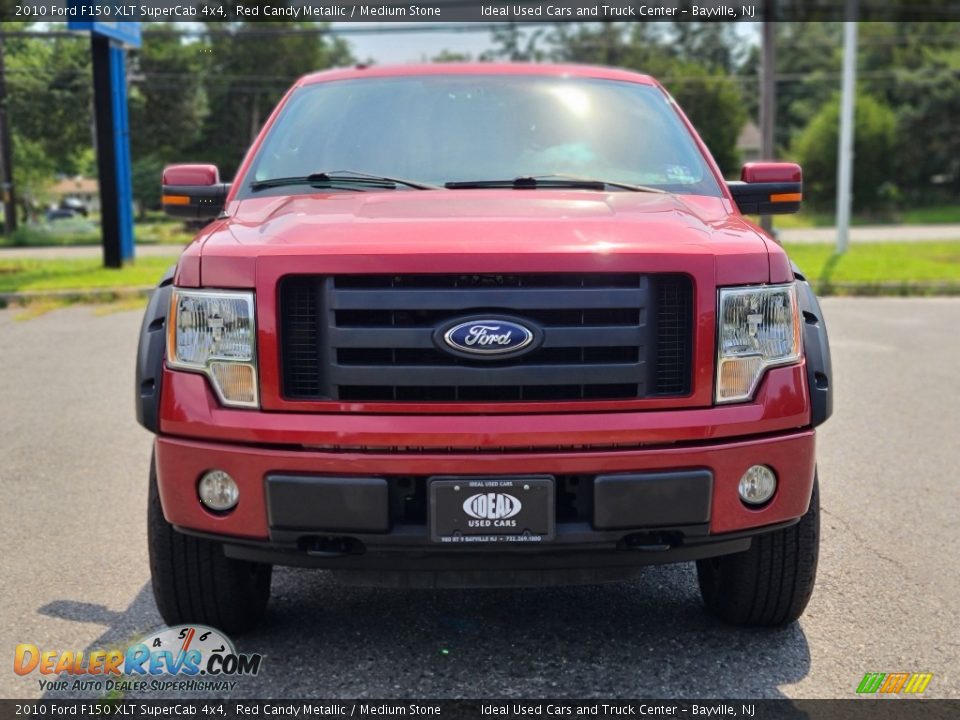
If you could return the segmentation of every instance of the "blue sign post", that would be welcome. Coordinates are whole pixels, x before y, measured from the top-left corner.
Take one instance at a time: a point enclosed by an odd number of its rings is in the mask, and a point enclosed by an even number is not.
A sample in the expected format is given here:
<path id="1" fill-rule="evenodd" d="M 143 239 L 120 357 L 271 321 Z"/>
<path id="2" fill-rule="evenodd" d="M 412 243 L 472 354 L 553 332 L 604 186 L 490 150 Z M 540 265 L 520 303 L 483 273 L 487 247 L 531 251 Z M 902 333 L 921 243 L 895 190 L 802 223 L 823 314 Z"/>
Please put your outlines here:
<path id="1" fill-rule="evenodd" d="M 117 268 L 134 259 L 133 208 L 132 176 L 130 152 L 126 73 L 126 46 L 139 47 L 141 43 L 140 22 L 109 22 L 72 20 L 68 22 L 68 29 L 90 32 L 93 62 L 94 98 L 103 251 L 105 267 Z M 80 17 L 94 17 L 93 3 L 75 0 L 70 3 Z"/>

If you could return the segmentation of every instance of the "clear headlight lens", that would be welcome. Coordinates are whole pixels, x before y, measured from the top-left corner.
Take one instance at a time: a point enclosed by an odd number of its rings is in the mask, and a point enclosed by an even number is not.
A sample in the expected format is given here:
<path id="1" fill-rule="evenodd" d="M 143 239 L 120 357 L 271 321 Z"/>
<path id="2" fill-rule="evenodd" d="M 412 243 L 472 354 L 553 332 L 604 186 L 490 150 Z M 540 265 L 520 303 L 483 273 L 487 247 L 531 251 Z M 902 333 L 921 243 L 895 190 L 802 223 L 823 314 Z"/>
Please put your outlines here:
<path id="1" fill-rule="evenodd" d="M 253 292 L 174 289 L 172 294 L 167 347 L 168 362 L 171 367 L 205 373 L 209 378 L 221 402 L 226 406 L 258 407 L 258 395 L 255 341 L 254 297 Z"/>
<path id="2" fill-rule="evenodd" d="M 801 334 L 795 283 L 758 287 L 722 288 L 719 293 L 718 336 L 718 358 L 715 399 L 718 404 L 750 400 L 766 368 L 793 363 L 799 360 L 801 352 Z"/>

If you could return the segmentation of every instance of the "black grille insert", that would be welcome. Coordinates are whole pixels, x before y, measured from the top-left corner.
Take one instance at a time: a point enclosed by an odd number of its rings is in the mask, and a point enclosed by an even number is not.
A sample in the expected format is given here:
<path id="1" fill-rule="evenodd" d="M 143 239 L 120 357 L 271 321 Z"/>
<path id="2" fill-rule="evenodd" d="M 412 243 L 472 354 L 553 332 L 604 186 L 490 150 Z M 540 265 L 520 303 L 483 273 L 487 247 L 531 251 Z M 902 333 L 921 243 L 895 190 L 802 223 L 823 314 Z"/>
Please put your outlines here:
<path id="1" fill-rule="evenodd" d="M 383 402 L 499 402 L 626 399 L 689 393 L 692 320 L 692 284 L 687 276 L 598 273 L 587 274 L 290 276 L 283 279 L 279 288 L 283 395 L 289 399 Z M 542 346 L 523 356 L 500 361 L 470 360 L 451 355 L 434 345 L 434 328 L 460 317 L 488 314 L 518 317 L 537 325 L 545 333 Z"/>

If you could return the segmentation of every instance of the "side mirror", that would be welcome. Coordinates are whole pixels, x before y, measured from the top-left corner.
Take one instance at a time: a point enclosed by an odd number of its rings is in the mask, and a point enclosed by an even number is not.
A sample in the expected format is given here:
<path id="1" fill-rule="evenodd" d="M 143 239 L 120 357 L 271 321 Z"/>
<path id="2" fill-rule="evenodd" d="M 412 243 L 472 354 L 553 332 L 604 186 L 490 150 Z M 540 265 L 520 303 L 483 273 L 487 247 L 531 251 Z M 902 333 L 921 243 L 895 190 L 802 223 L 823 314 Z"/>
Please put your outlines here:
<path id="1" fill-rule="evenodd" d="M 744 165 L 741 174 L 741 180 L 728 182 L 728 187 L 742 214 L 757 215 L 788 214 L 799 211 L 802 195 L 802 172 L 799 165 L 792 163 L 764 162 L 752 162 Z"/>
<path id="2" fill-rule="evenodd" d="M 179 164 L 167 166 L 164 170 L 162 177 L 162 207 L 168 216 L 187 219 L 211 219 L 217 217 L 223 210 L 230 184 L 220 182 L 217 166 L 206 164 Z"/>

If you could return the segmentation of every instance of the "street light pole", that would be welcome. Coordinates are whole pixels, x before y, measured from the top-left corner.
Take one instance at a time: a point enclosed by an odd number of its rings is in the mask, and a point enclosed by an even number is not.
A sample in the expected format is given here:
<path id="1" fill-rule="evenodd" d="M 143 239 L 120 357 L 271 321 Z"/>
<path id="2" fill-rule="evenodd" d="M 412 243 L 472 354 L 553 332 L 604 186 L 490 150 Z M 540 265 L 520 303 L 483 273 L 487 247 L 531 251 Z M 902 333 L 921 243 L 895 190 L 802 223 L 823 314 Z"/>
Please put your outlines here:
<path id="1" fill-rule="evenodd" d="M 852 195 L 854 124 L 854 111 L 856 88 L 857 30 L 857 0 L 846 0 L 844 27 L 844 41 L 838 161 L 837 178 L 837 230 L 836 253 L 841 254 L 846 252 L 849 242 L 849 231 Z"/>

